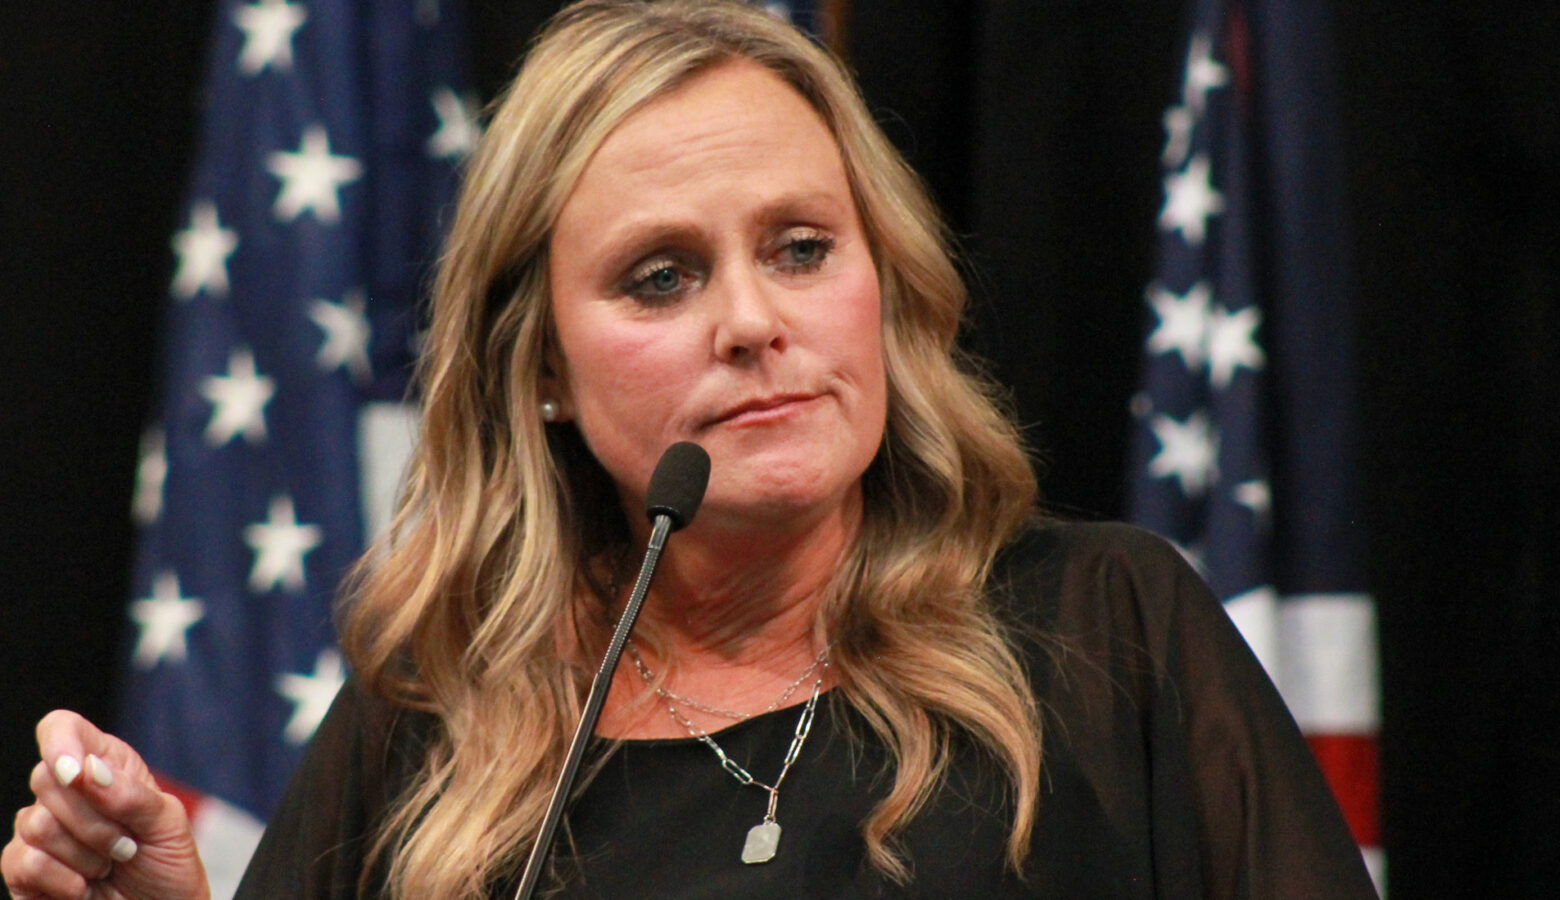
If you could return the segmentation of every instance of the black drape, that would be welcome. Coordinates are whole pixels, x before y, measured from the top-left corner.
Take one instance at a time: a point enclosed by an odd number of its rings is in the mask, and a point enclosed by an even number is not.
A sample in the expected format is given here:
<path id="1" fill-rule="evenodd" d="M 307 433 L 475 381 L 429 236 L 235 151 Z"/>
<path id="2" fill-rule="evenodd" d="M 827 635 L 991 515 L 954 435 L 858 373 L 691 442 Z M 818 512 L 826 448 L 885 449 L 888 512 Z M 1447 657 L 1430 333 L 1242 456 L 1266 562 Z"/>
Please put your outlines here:
<path id="1" fill-rule="evenodd" d="M 1359 319 L 1362 461 L 1382 636 L 1384 824 L 1393 894 L 1406 897 L 1541 896 L 1560 878 L 1560 601 L 1560 474 L 1560 98 L 1560 13 L 1553 4 L 1470 4 L 1441 0 L 1335 3 Z M 6 618 L 0 641 L 7 672 L 0 696 L 0 797 L 8 811 L 24 802 L 33 721 L 50 706 L 69 705 L 101 718 L 111 710 L 128 597 L 129 505 L 138 436 L 156 373 L 157 322 L 172 264 L 170 249 L 198 112 L 198 77 L 212 0 L 130 5 L 102 0 L 13 0 L 0 6 L 0 582 Z M 1178 85 L 1183 3 L 852 0 L 848 51 L 875 112 L 931 184 L 961 239 L 975 287 L 969 344 L 992 360 L 1044 461 L 1045 495 L 1054 508 L 1090 517 L 1121 514 L 1126 438 L 1159 195 L 1160 114 Z M 511 70 L 530 32 L 554 5 L 543 0 L 469 0 L 479 79 L 489 94 Z"/>

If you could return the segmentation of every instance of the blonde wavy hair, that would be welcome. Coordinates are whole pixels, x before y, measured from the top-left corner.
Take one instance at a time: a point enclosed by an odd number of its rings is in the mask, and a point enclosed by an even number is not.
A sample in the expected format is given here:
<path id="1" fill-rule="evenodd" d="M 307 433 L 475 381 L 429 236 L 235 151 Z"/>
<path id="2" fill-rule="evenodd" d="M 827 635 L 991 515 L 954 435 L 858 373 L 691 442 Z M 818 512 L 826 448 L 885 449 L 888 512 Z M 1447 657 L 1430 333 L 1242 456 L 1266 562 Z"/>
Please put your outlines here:
<path id="1" fill-rule="evenodd" d="M 1021 871 L 1037 811 L 1041 756 L 1040 716 L 1024 669 L 982 589 L 995 555 L 1033 511 L 1036 484 L 1018 434 L 999 408 L 992 387 L 961 362 L 954 342 L 967 298 L 937 212 L 916 176 L 877 128 L 842 64 L 795 29 L 734 0 L 586 0 L 559 13 L 541 33 L 519 75 L 502 98 L 469 168 L 437 281 L 431 332 L 419 366 L 424 408 L 422 434 L 395 524 L 359 567 L 343 611 L 343 645 L 366 689 L 439 718 L 420 769 L 377 834 L 365 872 L 383 865 L 392 897 L 476 898 L 516 871 L 529 849 L 607 634 L 605 568 L 627 555 L 627 529 L 613 485 L 571 425 L 545 425 L 536 411 L 552 325 L 547 255 L 553 225 L 592 154 L 614 128 L 642 106 L 724 61 L 747 60 L 770 69 L 807 99 L 835 136 L 873 252 L 881 285 L 889 411 L 883 444 L 863 478 L 864 512 L 860 536 L 817 623 L 832 641 L 838 691 L 887 749 L 893 767 L 891 788 L 860 826 L 872 865 L 900 883 L 911 877 L 893 839 L 940 785 L 956 736 L 971 740 L 1006 771 L 1013 798 L 1008 863 Z"/>

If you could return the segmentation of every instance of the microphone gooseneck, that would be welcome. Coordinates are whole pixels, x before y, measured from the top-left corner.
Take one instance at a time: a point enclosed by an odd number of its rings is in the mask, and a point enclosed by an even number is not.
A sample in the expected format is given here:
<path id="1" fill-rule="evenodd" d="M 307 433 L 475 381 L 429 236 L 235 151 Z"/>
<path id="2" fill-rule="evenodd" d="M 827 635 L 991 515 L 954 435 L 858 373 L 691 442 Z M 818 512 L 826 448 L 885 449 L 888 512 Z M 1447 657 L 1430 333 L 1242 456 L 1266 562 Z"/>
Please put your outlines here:
<path id="1" fill-rule="evenodd" d="M 593 681 L 579 722 L 573 736 L 536 839 L 533 844 L 515 896 L 516 900 L 529 900 L 533 895 L 587 744 L 592 735 L 623 650 L 639 614 L 668 534 L 689 525 L 700 506 L 708 481 L 711 461 L 701 446 L 690 442 L 677 442 L 662 454 L 652 475 L 646 496 L 646 512 L 652 523 L 652 534 L 633 590 Z"/>

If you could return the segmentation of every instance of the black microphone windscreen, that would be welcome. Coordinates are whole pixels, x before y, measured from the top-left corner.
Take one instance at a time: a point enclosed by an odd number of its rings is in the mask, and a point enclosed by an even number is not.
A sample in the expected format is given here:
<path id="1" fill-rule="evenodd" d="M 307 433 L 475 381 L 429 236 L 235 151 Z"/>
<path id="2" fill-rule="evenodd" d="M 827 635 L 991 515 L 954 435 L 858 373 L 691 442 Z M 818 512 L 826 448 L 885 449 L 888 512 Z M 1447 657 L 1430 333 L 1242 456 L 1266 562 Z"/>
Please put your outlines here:
<path id="1" fill-rule="evenodd" d="M 662 455 L 651 477 L 646 498 L 647 514 L 653 522 L 658 515 L 670 516 L 673 531 L 683 528 L 691 522 L 701 503 L 707 486 L 710 472 L 710 459 L 705 450 L 697 444 L 685 441 L 672 444 Z"/>

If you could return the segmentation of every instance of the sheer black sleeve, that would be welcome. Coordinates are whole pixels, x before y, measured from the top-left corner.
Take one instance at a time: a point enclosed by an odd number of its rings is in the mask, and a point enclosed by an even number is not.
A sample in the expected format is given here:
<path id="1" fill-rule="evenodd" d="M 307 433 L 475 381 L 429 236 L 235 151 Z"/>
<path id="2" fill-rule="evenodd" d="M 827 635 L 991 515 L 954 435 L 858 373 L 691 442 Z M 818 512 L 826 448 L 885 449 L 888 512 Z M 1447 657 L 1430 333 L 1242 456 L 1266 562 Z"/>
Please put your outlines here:
<path id="1" fill-rule="evenodd" d="M 1049 638 L 1036 669 L 1036 688 L 1048 714 L 1047 759 L 1080 771 L 1124 841 L 1143 844 L 1158 896 L 1223 898 L 1376 897 L 1357 847 L 1295 722 L 1272 684 L 1219 603 L 1176 551 L 1157 537 L 1122 525 L 1062 525 L 1038 530 L 1020 548 L 1018 569 L 1013 602 L 1030 605 L 1024 614 Z"/>
<path id="2" fill-rule="evenodd" d="M 359 884 L 375 827 L 416 762 L 416 737 L 408 733 L 421 717 L 402 712 L 364 693 L 351 678 L 343 686 L 309 746 L 265 832 L 235 896 L 240 900 L 348 900 L 359 896 Z M 378 866 L 368 881 L 368 896 L 377 896 L 382 880 Z"/>

